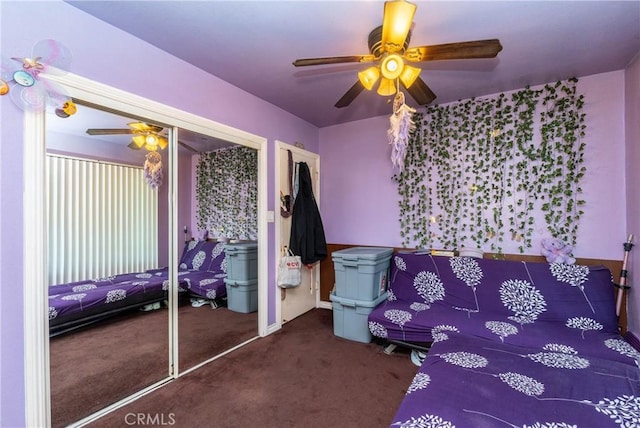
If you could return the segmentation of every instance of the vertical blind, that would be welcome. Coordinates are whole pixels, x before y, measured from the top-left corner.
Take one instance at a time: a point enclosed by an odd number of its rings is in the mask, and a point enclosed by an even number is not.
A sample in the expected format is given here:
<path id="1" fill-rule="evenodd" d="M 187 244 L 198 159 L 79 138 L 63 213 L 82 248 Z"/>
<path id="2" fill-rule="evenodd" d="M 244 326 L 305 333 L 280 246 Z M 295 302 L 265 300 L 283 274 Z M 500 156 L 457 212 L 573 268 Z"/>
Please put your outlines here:
<path id="1" fill-rule="evenodd" d="M 55 284 L 104 277 L 129 272 L 135 272 L 157 267 L 157 237 L 158 223 L 157 192 L 145 184 L 142 168 L 58 156 L 47 155 L 46 209 L 48 234 L 48 284 Z"/>

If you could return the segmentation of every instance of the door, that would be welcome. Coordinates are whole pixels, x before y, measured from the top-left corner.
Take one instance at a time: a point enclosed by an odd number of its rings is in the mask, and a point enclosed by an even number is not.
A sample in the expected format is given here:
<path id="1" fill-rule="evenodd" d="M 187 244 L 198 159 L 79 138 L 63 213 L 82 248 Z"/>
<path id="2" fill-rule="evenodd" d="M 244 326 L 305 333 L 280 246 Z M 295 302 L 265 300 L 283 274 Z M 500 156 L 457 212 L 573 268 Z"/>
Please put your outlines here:
<path id="1" fill-rule="evenodd" d="M 283 324 L 318 306 L 319 280 L 319 263 L 315 263 L 311 268 L 303 266 L 301 270 L 301 284 L 297 287 L 285 289 L 280 289 L 281 307 L 281 320 Z M 278 181 L 281 195 L 290 195 L 288 150 L 292 153 L 293 166 L 292 175 L 295 170 L 295 164 L 301 162 L 307 163 L 311 174 L 313 191 L 318 207 L 320 207 L 319 192 L 319 155 L 284 143 L 279 143 L 278 154 L 279 158 Z M 279 206 L 276 213 L 280 231 L 280 254 L 284 254 L 289 242 L 291 227 L 291 216 L 286 217 L 281 215 Z"/>

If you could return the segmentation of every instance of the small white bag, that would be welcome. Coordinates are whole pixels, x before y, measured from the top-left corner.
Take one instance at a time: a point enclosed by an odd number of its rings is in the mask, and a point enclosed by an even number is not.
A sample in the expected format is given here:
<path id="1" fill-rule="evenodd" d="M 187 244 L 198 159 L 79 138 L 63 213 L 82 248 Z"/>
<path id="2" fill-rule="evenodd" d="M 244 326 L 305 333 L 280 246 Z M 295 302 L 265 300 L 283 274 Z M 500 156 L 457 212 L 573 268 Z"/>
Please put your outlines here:
<path id="1" fill-rule="evenodd" d="M 290 249 L 287 249 L 286 254 L 282 256 L 279 264 L 277 282 L 279 287 L 284 288 L 290 288 L 299 286 L 301 282 L 301 265 L 302 267 L 301 257 L 294 255 Z"/>

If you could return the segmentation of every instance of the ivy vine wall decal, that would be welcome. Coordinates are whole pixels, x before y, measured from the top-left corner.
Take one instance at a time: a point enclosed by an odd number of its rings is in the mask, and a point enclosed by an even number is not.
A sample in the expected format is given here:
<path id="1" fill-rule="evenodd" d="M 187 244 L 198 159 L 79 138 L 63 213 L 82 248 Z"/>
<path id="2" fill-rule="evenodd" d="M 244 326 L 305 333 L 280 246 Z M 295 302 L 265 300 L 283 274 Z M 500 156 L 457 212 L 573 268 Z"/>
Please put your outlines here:
<path id="1" fill-rule="evenodd" d="M 531 247 L 533 231 L 544 228 L 546 234 L 575 245 L 584 202 L 581 198 L 580 183 L 585 174 L 584 157 L 585 116 L 583 112 L 584 96 L 577 92 L 578 79 L 573 78 L 544 86 L 536 90 L 527 87 L 508 96 L 503 93 L 489 99 L 470 99 L 447 105 L 427 107 L 426 111 L 415 115 L 416 130 L 412 133 L 407 150 L 405 170 L 394 176 L 399 194 L 401 236 L 405 247 L 457 249 L 461 247 L 471 247 L 501 253 L 505 240 L 516 240 L 520 253 Z M 544 218 L 545 225 L 537 224 L 535 218 Z"/>
<path id="2" fill-rule="evenodd" d="M 196 189 L 197 211 L 196 217 L 198 229 L 209 230 L 209 237 L 248 240 L 257 240 L 257 151 L 244 147 L 232 147 L 201 154 L 196 167 Z"/>

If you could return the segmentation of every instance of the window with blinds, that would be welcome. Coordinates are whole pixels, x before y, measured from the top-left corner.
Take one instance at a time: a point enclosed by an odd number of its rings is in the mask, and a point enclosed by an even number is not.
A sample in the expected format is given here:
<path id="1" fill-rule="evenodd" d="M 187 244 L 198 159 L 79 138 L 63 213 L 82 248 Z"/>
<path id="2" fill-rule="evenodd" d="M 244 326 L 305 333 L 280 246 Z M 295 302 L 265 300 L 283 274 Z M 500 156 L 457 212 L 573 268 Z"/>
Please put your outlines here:
<path id="1" fill-rule="evenodd" d="M 109 276 L 129 272 L 143 271 L 157 266 L 158 197 L 156 190 L 150 188 L 144 181 L 142 168 L 54 155 L 47 155 L 46 211 L 48 238 L 48 284 L 57 284 Z"/>

